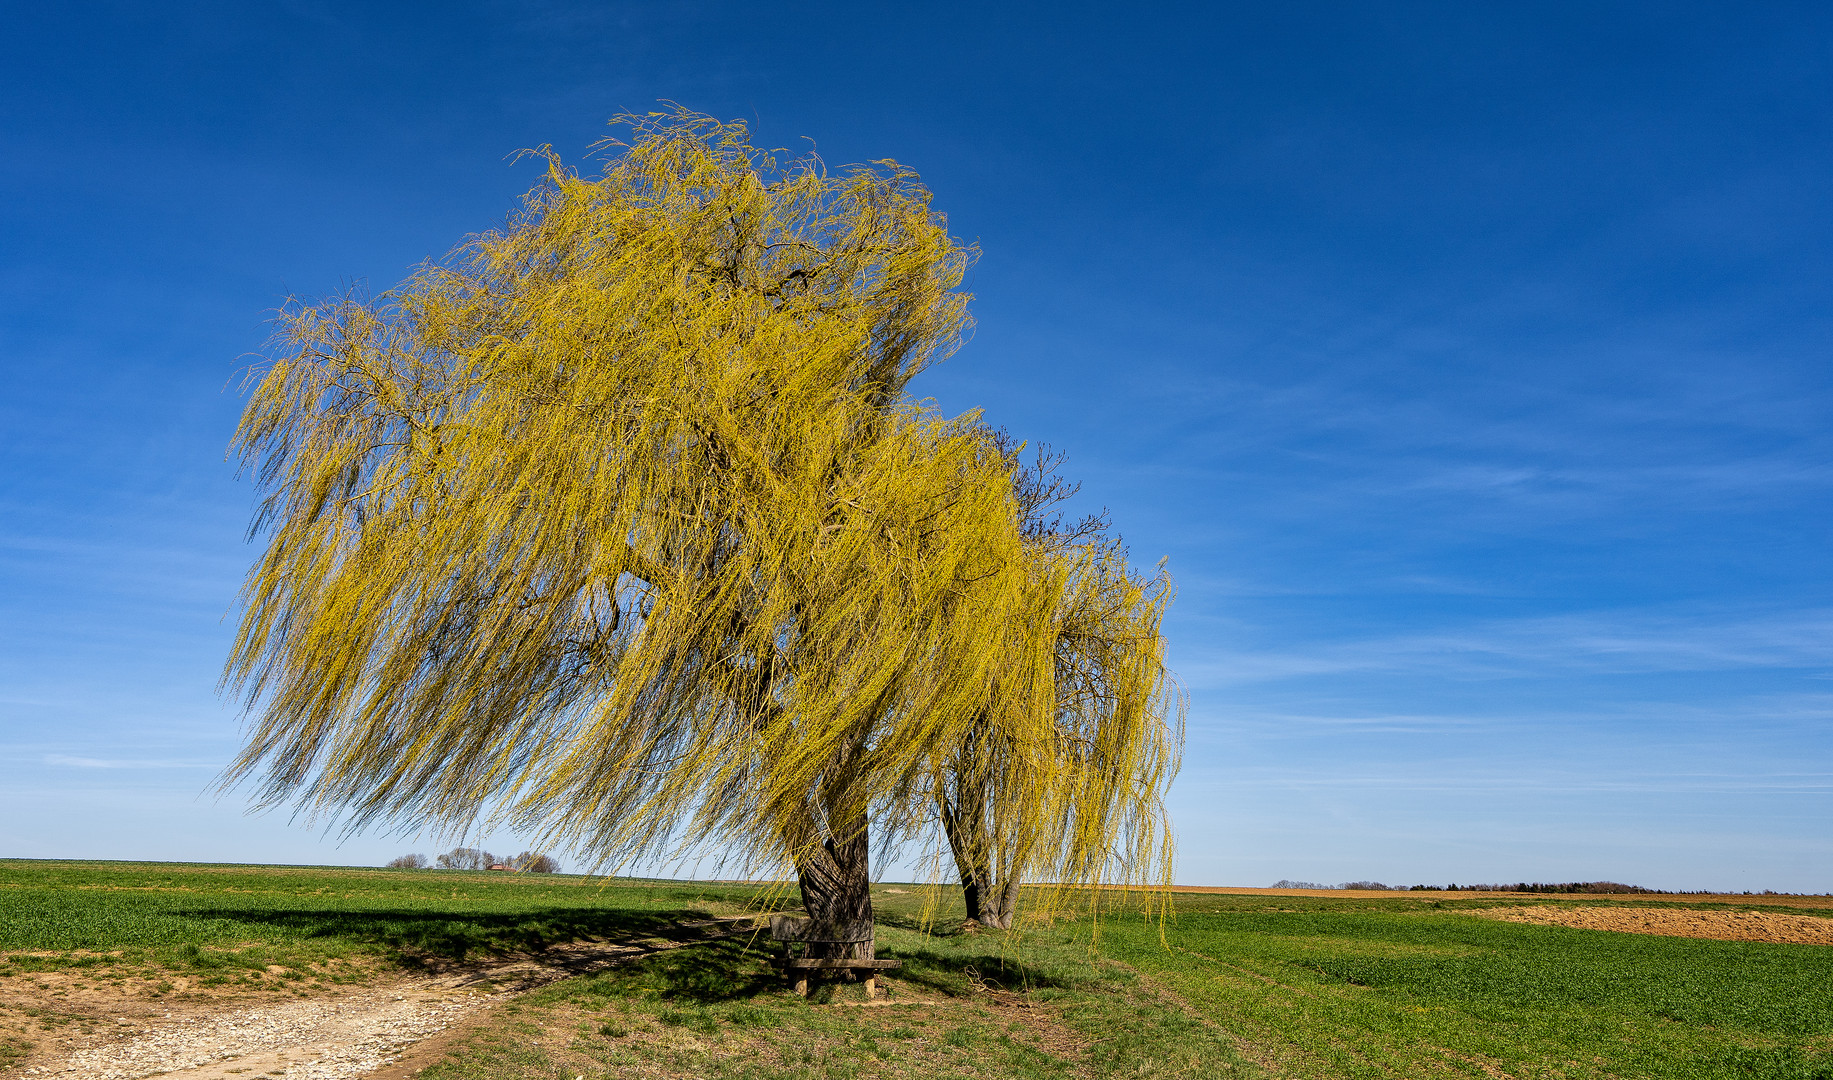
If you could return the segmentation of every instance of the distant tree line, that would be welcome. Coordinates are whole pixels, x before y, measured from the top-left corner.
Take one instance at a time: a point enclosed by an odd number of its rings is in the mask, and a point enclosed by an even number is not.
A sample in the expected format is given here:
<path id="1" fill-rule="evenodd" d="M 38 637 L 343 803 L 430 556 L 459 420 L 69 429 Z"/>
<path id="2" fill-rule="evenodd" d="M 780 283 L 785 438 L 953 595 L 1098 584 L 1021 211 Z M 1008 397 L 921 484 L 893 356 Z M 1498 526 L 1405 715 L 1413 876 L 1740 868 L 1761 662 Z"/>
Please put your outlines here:
<path id="1" fill-rule="evenodd" d="M 1547 883 L 1526 883 L 1476 884 L 1435 886 L 1422 884 L 1412 886 L 1409 891 L 1455 891 L 1540 893 L 1551 894 L 1659 894 L 1663 891 L 1610 881 Z"/>
<path id="2" fill-rule="evenodd" d="M 1662 894 L 1663 891 L 1609 881 L 1555 883 L 1466 884 L 1391 886 L 1375 881 L 1361 881 L 1345 882 L 1334 886 L 1320 883 L 1282 879 L 1274 884 L 1271 888 L 1284 889 L 1393 891 L 1453 891 L 1564 894 Z"/>
<path id="3" fill-rule="evenodd" d="M 424 869 L 434 867 L 455 870 L 489 870 L 495 866 L 505 866 L 517 872 L 534 873 L 559 873 L 560 865 L 556 860 L 545 854 L 526 851 L 512 858 L 501 858 L 481 848 L 458 847 L 429 861 L 423 854 L 409 854 L 397 857 L 385 865 L 392 869 Z"/>

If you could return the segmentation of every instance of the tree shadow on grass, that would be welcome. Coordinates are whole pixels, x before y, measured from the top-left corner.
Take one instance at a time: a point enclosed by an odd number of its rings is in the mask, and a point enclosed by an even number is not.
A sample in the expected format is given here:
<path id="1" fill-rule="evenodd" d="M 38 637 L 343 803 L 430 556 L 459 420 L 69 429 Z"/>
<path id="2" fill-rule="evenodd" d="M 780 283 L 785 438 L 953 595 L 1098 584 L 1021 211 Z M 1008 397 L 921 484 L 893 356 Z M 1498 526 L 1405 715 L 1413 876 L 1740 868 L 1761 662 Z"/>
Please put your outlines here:
<path id="1" fill-rule="evenodd" d="M 663 951 L 547 989 L 554 998 L 595 1004 L 610 1000 L 634 998 L 703 1006 L 738 1001 L 781 989 L 786 985 L 780 972 L 772 965 L 768 933 L 740 935 Z"/>
<path id="2" fill-rule="evenodd" d="M 923 984 L 944 992 L 973 992 L 981 989 L 1013 993 L 1039 989 L 1074 989 L 1088 986 L 1090 977 L 1072 975 L 1030 962 L 1001 947 L 1004 940 L 1003 932 L 971 929 L 956 918 L 927 920 L 915 914 L 876 912 L 879 925 L 910 931 L 941 947 L 888 951 L 881 948 L 878 955 L 903 959 L 902 981 Z"/>
<path id="3" fill-rule="evenodd" d="M 776 963 L 783 951 L 762 930 L 661 952 L 548 989 L 558 999 L 597 1004 L 614 999 L 631 998 L 700 1006 L 727 1004 L 788 989 L 789 980 Z M 1086 982 L 997 953 L 880 947 L 878 958 L 903 960 L 901 969 L 889 973 L 904 989 L 949 997 L 965 997 L 984 992 L 1012 995 L 1045 988 L 1075 989 Z"/>
<path id="4" fill-rule="evenodd" d="M 272 927 L 296 939 L 332 939 L 379 945 L 411 964 L 431 958 L 461 962 L 472 954 L 538 953 L 557 945 L 584 940 L 617 940 L 665 935 L 683 921 L 713 918 L 705 910 L 543 908 L 511 913 L 454 912 L 422 909 L 284 910 L 215 907 L 173 912 L 188 918 L 232 921 L 243 925 Z"/>
<path id="5" fill-rule="evenodd" d="M 888 954 L 904 961 L 903 968 L 897 973 L 903 982 L 927 988 L 934 992 L 957 996 L 986 991 L 1002 994 L 1018 994 L 1043 989 L 1071 990 L 1085 987 L 1089 980 L 1026 961 L 1008 953 L 978 951 L 962 952 L 925 949 Z"/>
<path id="6" fill-rule="evenodd" d="M 714 917 L 700 909 L 540 908 L 506 914 L 418 909 L 255 909 L 220 906 L 173 912 L 188 918 L 229 921 L 252 928 L 268 926 L 296 940 L 332 940 L 379 946 L 407 966 L 437 966 L 485 957 L 544 953 L 575 942 L 628 942 L 656 938 L 679 945 L 621 961 L 615 967 L 584 974 L 546 992 L 587 998 L 642 997 L 703 1005 L 727 1003 L 785 989 L 789 982 L 774 962 L 783 952 L 765 930 L 735 934 L 724 928 L 681 926 Z M 1081 982 L 998 951 L 995 941 L 976 949 L 959 933 L 947 935 L 942 948 L 880 947 L 878 956 L 905 962 L 893 976 L 905 987 L 954 998 L 985 991 L 1014 994 L 1044 988 L 1073 988 Z"/>

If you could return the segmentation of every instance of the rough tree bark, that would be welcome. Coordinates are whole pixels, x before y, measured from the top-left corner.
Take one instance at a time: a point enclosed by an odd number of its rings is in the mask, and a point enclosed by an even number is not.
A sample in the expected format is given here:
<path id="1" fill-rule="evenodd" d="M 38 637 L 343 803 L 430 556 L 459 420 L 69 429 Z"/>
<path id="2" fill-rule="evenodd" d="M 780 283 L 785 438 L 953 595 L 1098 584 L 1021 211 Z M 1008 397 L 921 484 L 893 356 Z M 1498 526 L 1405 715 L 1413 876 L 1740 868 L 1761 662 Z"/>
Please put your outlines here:
<path id="1" fill-rule="evenodd" d="M 815 959 L 876 959 L 873 938 L 874 917 L 870 887 L 869 836 L 866 820 L 862 817 L 846 823 L 845 836 L 830 835 L 820 849 L 797 860 L 798 881 L 805 910 L 811 919 L 808 957 Z"/>
<path id="2" fill-rule="evenodd" d="M 875 959 L 870 866 L 870 822 L 865 812 L 844 799 L 849 769 L 865 746 L 865 733 L 860 731 L 838 749 L 833 760 L 829 786 L 809 807 L 809 819 L 820 823 L 825 833 L 820 847 L 805 851 L 795 862 L 804 907 L 811 920 L 808 957 L 815 959 Z"/>

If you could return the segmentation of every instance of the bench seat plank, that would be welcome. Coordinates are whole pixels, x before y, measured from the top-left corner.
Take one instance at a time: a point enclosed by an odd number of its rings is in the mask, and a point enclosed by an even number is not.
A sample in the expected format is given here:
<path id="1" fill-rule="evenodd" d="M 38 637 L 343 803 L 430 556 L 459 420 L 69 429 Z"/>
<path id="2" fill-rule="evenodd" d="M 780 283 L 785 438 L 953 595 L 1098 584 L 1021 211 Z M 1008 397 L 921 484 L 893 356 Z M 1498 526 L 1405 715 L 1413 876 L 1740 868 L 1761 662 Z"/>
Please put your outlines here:
<path id="1" fill-rule="evenodd" d="M 901 960 L 818 959 L 784 958 L 777 962 L 788 969 L 808 969 L 812 970 L 831 969 L 857 969 L 890 970 L 901 968 Z"/>

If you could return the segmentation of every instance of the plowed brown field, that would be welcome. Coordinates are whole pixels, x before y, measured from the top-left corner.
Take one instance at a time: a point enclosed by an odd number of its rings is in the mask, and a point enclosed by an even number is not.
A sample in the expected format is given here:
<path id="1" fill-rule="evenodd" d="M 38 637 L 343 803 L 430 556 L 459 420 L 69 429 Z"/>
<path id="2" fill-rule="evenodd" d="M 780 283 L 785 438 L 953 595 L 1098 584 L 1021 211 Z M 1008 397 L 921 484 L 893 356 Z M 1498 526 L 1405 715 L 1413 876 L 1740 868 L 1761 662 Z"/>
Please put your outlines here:
<path id="1" fill-rule="evenodd" d="M 1498 907 L 1472 913 L 1507 921 L 1632 933 L 1741 941 L 1833 945 L 1833 918 L 1768 911 L 1710 911 L 1646 907 L 1593 906 L 1573 908 L 1549 905 Z"/>

